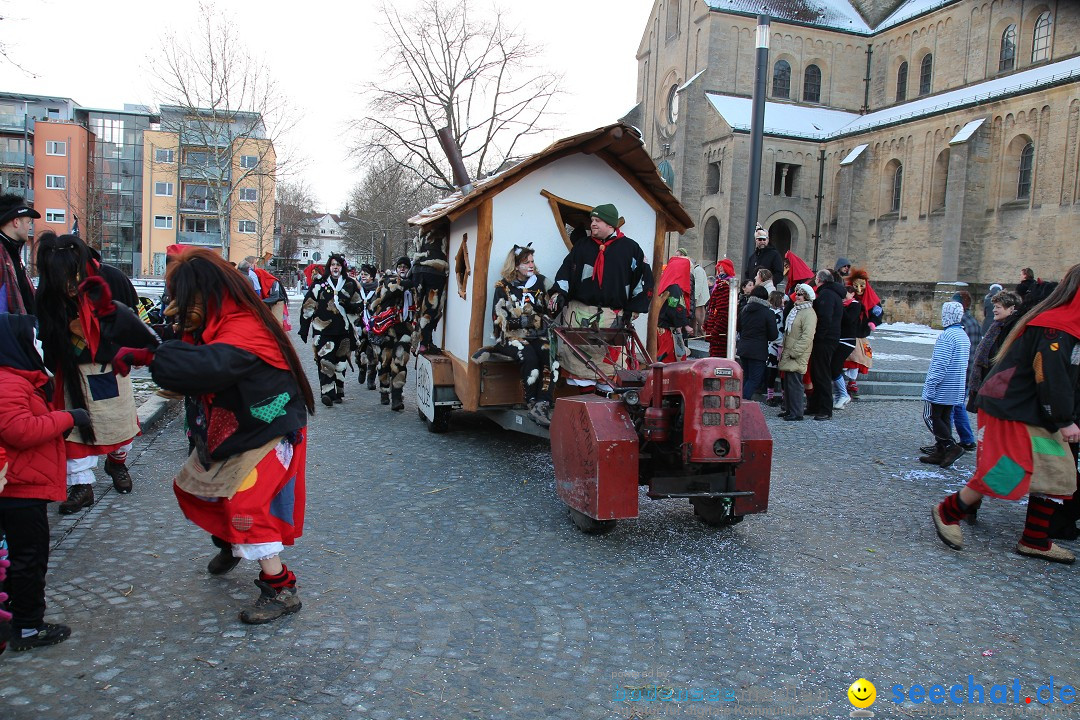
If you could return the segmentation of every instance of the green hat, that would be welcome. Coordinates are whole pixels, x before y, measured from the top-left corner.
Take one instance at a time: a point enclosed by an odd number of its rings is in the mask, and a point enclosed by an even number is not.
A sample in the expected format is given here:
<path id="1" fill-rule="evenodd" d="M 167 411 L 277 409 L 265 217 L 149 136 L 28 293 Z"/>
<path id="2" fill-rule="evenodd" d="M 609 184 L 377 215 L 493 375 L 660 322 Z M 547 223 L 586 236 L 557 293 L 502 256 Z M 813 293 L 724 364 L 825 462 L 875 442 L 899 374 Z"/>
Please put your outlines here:
<path id="1" fill-rule="evenodd" d="M 591 217 L 596 217 L 613 227 L 617 227 L 619 219 L 619 214 L 616 208 L 613 204 L 604 204 L 595 207 L 591 213 Z"/>

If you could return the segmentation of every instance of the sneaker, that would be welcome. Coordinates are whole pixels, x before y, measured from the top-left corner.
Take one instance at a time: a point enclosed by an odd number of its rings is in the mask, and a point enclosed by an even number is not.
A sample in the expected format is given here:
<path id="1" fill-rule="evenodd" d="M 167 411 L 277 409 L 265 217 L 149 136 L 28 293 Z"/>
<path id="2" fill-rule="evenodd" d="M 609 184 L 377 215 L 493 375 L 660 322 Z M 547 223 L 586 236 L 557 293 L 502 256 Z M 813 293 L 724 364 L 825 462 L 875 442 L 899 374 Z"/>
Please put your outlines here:
<path id="1" fill-rule="evenodd" d="M 116 462 L 106 457 L 104 465 L 104 472 L 110 476 L 115 490 L 121 494 L 129 494 L 132 490 L 132 480 L 128 470 L 125 464 Z"/>
<path id="2" fill-rule="evenodd" d="M 302 606 L 295 587 L 288 587 L 277 590 L 262 580 L 254 580 L 255 584 L 261 591 L 260 597 L 255 600 L 252 606 L 241 611 L 239 617 L 241 621 L 247 624 L 262 624 L 270 622 L 284 615 L 294 613 L 300 610 Z"/>
<path id="3" fill-rule="evenodd" d="M 836 409 L 840 409 L 844 408 L 847 404 L 851 402 L 851 398 L 848 396 L 842 397 L 835 402 L 834 401 L 833 408 Z"/>
<path id="4" fill-rule="evenodd" d="M 939 463 L 940 467 L 944 468 L 948 468 L 959 458 L 965 454 L 965 449 L 958 444 L 954 444 L 945 450 Z"/>
<path id="5" fill-rule="evenodd" d="M 1042 559 L 1051 562 L 1072 565 L 1075 561 L 1075 555 L 1067 549 L 1063 548 L 1055 543 L 1051 543 L 1049 549 L 1043 550 L 1024 545 L 1023 543 L 1019 543 L 1016 547 L 1016 552 L 1022 556 Z"/>
<path id="6" fill-rule="evenodd" d="M 550 411 L 548 402 L 540 400 L 531 404 L 528 414 L 529 418 L 538 426 L 546 428 L 550 426 Z"/>
<path id="7" fill-rule="evenodd" d="M 14 631 L 14 635 L 8 640 L 8 645 L 11 650 L 17 652 L 58 644 L 68 638 L 72 632 L 69 626 L 59 624 L 43 623 L 35 634 L 28 637 L 21 637 L 18 630 Z"/>
<path id="8" fill-rule="evenodd" d="M 227 573 L 234 569 L 239 562 L 241 558 L 233 556 L 231 547 L 219 549 L 221 550 L 209 562 L 207 566 L 207 572 L 212 575 L 222 575 Z"/>
<path id="9" fill-rule="evenodd" d="M 944 544 L 955 550 L 961 550 L 963 547 L 963 534 L 959 525 L 950 525 L 945 523 L 941 515 L 939 505 L 934 505 L 931 512 L 932 517 L 938 536 Z"/>
<path id="10" fill-rule="evenodd" d="M 77 484 L 68 487 L 68 496 L 66 500 L 60 503 L 58 512 L 62 515 L 74 514 L 82 509 L 91 507 L 95 501 L 93 490 L 93 486 L 89 484 Z"/>

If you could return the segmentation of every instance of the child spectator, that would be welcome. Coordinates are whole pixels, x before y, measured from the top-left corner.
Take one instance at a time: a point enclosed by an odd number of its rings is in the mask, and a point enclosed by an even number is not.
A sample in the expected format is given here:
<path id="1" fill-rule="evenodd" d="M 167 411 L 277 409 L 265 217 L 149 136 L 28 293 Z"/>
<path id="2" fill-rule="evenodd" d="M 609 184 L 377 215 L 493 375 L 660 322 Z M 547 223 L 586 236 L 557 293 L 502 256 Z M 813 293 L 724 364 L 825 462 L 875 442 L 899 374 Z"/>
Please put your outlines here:
<path id="1" fill-rule="evenodd" d="M 674 362 L 682 360 L 688 356 L 687 339 L 693 331 L 693 319 L 683 299 L 683 293 L 678 284 L 670 284 L 664 291 L 663 295 L 664 301 L 658 313 L 657 322 L 658 328 L 670 332 L 672 341 L 672 356 L 661 355 L 657 359 L 662 362 Z"/>
<path id="2" fill-rule="evenodd" d="M 784 337 L 783 328 L 783 318 L 784 292 L 775 290 L 770 293 L 768 298 L 774 314 L 777 328 L 777 338 L 769 343 L 768 349 L 769 355 L 767 361 L 765 382 L 767 398 L 765 403 L 771 407 L 780 405 L 780 396 L 775 388 L 779 375 L 778 364 Z"/>
<path id="3" fill-rule="evenodd" d="M 50 536 L 47 509 L 48 501 L 63 501 L 66 497 L 66 458 L 63 438 L 74 426 L 85 427 L 91 423 L 87 410 L 50 411 L 47 404 L 54 390 L 52 378 L 45 367 L 36 335 L 36 320 L 33 316 L 0 314 L 0 446 L 7 458 L 6 483 L 0 491 L 0 535 L 6 535 L 10 564 L 4 589 L 10 594 L 9 608 L 13 616 L 8 646 L 15 652 L 60 643 L 70 635 L 70 627 L 45 622 L 45 578 L 48 567 Z"/>
<path id="4" fill-rule="evenodd" d="M 948 467 L 964 454 L 964 448 L 953 440 L 951 425 L 953 407 L 964 402 L 966 378 L 970 348 L 970 341 L 962 326 L 963 306 L 960 302 L 949 301 L 942 305 L 942 324 L 944 329 L 935 344 L 922 395 L 925 402 L 923 419 L 935 438 L 935 450 L 919 458 L 920 462 Z"/>

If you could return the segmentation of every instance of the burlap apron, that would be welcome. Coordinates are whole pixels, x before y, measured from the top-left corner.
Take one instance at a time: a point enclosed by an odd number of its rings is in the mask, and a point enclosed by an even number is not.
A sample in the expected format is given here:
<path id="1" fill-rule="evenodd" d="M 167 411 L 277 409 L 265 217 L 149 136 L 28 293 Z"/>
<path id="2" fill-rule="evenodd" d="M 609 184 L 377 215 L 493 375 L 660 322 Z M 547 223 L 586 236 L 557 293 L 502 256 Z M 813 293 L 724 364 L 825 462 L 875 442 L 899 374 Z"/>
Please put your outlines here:
<path id="1" fill-rule="evenodd" d="M 283 437 L 278 436 L 262 446 L 232 456 L 222 461 L 205 466 L 198 458 L 197 451 L 193 451 L 174 479 L 175 484 L 181 489 L 193 495 L 201 497 L 218 497 L 231 498 L 238 490 L 263 458 L 273 450 Z"/>
<path id="2" fill-rule="evenodd" d="M 567 326 L 576 328 L 596 326 L 606 328 L 618 326 L 623 311 L 586 305 L 578 301 L 570 301 L 563 312 L 562 321 Z M 556 342 L 555 354 L 560 365 L 559 372 L 576 379 L 594 381 L 601 379 L 562 342 Z M 582 348 L 594 363 L 601 367 L 610 357 L 608 349 L 591 346 Z"/>
<path id="3" fill-rule="evenodd" d="M 868 370 L 872 367 L 872 349 L 869 342 L 866 338 L 856 338 L 856 343 L 855 348 L 846 359 L 846 363 L 854 363 Z"/>
<path id="4" fill-rule="evenodd" d="M 103 371 L 100 364 L 93 363 L 79 365 L 79 378 L 96 439 L 91 443 L 83 437 L 78 428 L 74 429 L 68 439 L 84 445 L 108 446 L 126 443 L 139 434 L 138 416 L 134 401 L 132 383 L 130 377 L 114 375 L 111 364 L 105 364 Z M 65 408 L 74 407 L 70 397 L 65 391 Z"/>

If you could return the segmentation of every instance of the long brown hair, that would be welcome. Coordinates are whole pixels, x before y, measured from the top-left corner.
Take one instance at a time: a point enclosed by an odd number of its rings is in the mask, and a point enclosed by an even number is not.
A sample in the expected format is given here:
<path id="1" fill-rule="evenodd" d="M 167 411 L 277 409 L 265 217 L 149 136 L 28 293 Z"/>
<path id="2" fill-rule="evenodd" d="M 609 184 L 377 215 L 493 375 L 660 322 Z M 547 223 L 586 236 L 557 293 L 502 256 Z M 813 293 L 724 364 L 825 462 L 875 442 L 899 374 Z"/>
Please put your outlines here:
<path id="1" fill-rule="evenodd" d="M 1071 267 L 1065 274 L 1062 280 L 1047 298 L 1028 311 L 1013 327 L 1003 342 L 999 351 L 993 360 L 995 363 L 1004 356 L 1013 343 L 1024 331 L 1031 320 L 1041 313 L 1070 303 L 1080 290 L 1080 263 Z"/>
<path id="2" fill-rule="evenodd" d="M 227 294 L 240 306 L 256 315 L 272 334 L 303 395 L 308 412 L 314 415 L 315 407 L 313 394 L 305 373 L 290 340 L 268 307 L 255 292 L 252 283 L 218 254 L 203 248 L 189 248 L 177 255 L 166 270 L 166 284 L 169 295 L 177 305 L 179 322 L 182 326 L 201 298 L 207 312 L 221 308 L 223 296 Z"/>

